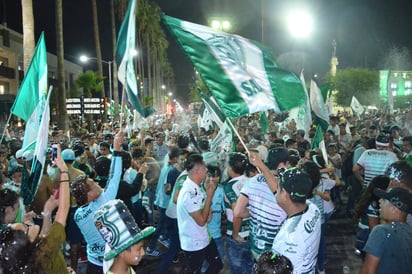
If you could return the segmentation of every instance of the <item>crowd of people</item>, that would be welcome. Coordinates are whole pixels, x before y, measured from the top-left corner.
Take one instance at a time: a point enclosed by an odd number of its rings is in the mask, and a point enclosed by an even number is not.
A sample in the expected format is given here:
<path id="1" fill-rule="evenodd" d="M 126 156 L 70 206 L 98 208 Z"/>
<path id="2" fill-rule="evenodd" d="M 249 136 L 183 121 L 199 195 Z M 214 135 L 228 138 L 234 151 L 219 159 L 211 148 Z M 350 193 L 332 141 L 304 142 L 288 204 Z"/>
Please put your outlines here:
<path id="1" fill-rule="evenodd" d="M 312 143 L 316 130 L 315 125 L 306 132 L 282 114 L 268 113 L 268 130 L 261 128 L 258 115 L 249 115 L 234 120 L 233 150 L 222 151 L 211 145 L 219 130 L 216 126 L 208 128 L 198 127 L 191 117 L 160 115 L 139 123 L 104 123 L 97 119 L 95 123 L 73 124 L 68 133 L 51 124 L 46 164 L 37 192 L 29 204 L 23 195 L 29 182 L 33 151 L 22 151 L 23 130 L 10 126 L 0 149 L 0 267 L 3 273 L 76 273 L 84 245 L 87 258 L 87 273 L 135 273 L 144 255 L 158 257 L 155 273 L 167 273 L 172 264 L 179 259 L 179 251 L 184 253 L 186 273 L 219 273 L 226 264 L 231 273 L 324 273 L 327 254 L 325 231 L 327 222 L 336 211 L 343 212 L 356 223 L 355 252 L 364 262 L 360 273 L 408 273 L 412 263 L 412 253 L 408 251 L 412 243 L 412 179 L 412 111 L 400 111 L 395 114 L 365 113 L 360 118 L 344 112 L 330 117 L 329 127 L 323 131 L 327 157 Z M 58 153 L 53 155 L 52 144 L 58 144 Z M 64 253 L 68 253 L 69 267 L 64 258 Z M 343 203 L 342 195 L 347 195 L 347 204 Z"/>

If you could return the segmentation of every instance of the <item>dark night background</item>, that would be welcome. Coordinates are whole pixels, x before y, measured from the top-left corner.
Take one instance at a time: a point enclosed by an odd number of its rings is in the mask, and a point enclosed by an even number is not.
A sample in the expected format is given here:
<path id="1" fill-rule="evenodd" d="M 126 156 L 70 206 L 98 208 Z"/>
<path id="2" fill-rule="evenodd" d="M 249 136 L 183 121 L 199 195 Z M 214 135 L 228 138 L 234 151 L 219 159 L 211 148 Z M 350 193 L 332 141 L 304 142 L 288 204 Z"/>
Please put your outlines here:
<path id="1" fill-rule="evenodd" d="M 287 57 L 290 52 L 303 53 L 307 58 L 305 62 L 305 72 L 316 73 L 322 77 L 329 69 L 329 64 L 332 51 L 331 43 L 334 38 L 337 42 L 337 56 L 339 60 L 338 69 L 353 67 L 365 67 L 378 70 L 379 62 L 390 47 L 395 46 L 412 48 L 412 39 L 409 30 L 411 25 L 409 17 L 411 2 L 406 0 L 308 0 L 304 1 L 288 0 L 263 0 L 264 44 L 269 47 L 277 58 Z M 261 0 L 155 0 L 165 14 L 196 23 L 207 25 L 211 17 L 216 16 L 228 18 L 232 22 L 233 28 L 231 32 L 236 33 L 246 38 L 261 41 L 261 27 L 262 17 Z M 64 24 L 64 46 L 66 59 L 78 63 L 78 56 L 84 54 L 95 56 L 92 28 L 91 3 L 86 0 L 67 0 L 63 2 Z M 314 31 L 310 37 L 304 40 L 295 40 L 286 29 L 284 16 L 287 10 L 302 2 L 314 18 Z M 35 21 L 36 40 L 43 29 L 45 32 L 48 51 L 55 53 L 54 22 L 54 0 L 33 0 Z M 193 68 L 173 39 L 167 34 L 170 42 L 169 59 L 175 70 L 178 97 L 183 99 L 187 91 L 186 87 L 192 80 Z M 102 56 L 104 60 L 112 60 L 112 55 L 110 31 L 109 0 L 97 0 L 99 12 L 100 37 L 102 45 Z M 0 22 L 21 33 L 21 5 L 19 0 L 0 0 Z"/>

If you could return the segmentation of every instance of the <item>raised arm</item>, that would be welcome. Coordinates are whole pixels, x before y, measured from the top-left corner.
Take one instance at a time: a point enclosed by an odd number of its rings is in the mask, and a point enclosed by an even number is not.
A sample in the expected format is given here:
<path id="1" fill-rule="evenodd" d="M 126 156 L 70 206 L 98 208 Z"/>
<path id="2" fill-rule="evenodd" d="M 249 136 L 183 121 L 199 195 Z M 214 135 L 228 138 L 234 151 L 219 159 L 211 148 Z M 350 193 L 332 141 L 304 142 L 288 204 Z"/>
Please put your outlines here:
<path id="1" fill-rule="evenodd" d="M 58 210 L 56 214 L 55 221 L 65 226 L 70 206 L 70 197 L 69 180 L 69 176 L 67 167 L 61 155 L 61 149 L 59 144 L 58 149 L 57 157 L 55 160 L 55 162 L 60 171 L 60 184 L 58 196 L 59 203 L 58 206 Z"/>
<path id="2" fill-rule="evenodd" d="M 270 170 L 262 161 L 260 158 L 258 153 L 253 151 L 249 151 L 249 162 L 256 167 L 257 167 L 264 176 L 266 179 L 267 183 L 269 187 L 273 193 L 277 192 L 278 186 L 278 180 Z"/>

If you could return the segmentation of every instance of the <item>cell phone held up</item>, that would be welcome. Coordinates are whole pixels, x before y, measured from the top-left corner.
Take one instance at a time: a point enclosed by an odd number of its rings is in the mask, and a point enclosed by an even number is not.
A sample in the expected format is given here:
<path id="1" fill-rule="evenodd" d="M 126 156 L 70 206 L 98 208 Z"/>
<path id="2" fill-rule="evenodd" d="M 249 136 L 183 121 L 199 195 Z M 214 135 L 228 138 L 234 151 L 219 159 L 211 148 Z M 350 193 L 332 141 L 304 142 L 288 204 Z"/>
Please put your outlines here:
<path id="1" fill-rule="evenodd" d="M 57 157 L 57 144 L 53 144 L 52 147 L 52 160 L 55 160 Z"/>

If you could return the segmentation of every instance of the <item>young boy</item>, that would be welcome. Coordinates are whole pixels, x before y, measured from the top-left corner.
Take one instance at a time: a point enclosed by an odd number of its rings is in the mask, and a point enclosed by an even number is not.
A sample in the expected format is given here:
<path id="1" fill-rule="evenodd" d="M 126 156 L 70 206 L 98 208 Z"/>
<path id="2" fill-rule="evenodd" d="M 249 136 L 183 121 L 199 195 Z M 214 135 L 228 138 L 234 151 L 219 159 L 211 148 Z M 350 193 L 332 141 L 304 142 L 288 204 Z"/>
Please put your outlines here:
<path id="1" fill-rule="evenodd" d="M 105 254 L 104 259 L 105 261 L 103 266 L 104 272 L 110 274 L 114 273 L 118 274 L 127 273 L 134 274 L 135 272 L 131 266 L 135 266 L 139 264 L 145 254 L 144 241 L 142 241 L 154 233 L 155 229 L 154 227 L 148 227 L 143 230 L 139 228 L 123 201 L 119 200 L 112 200 L 100 207 L 94 214 L 94 222 L 99 232 L 106 242 Z"/>

